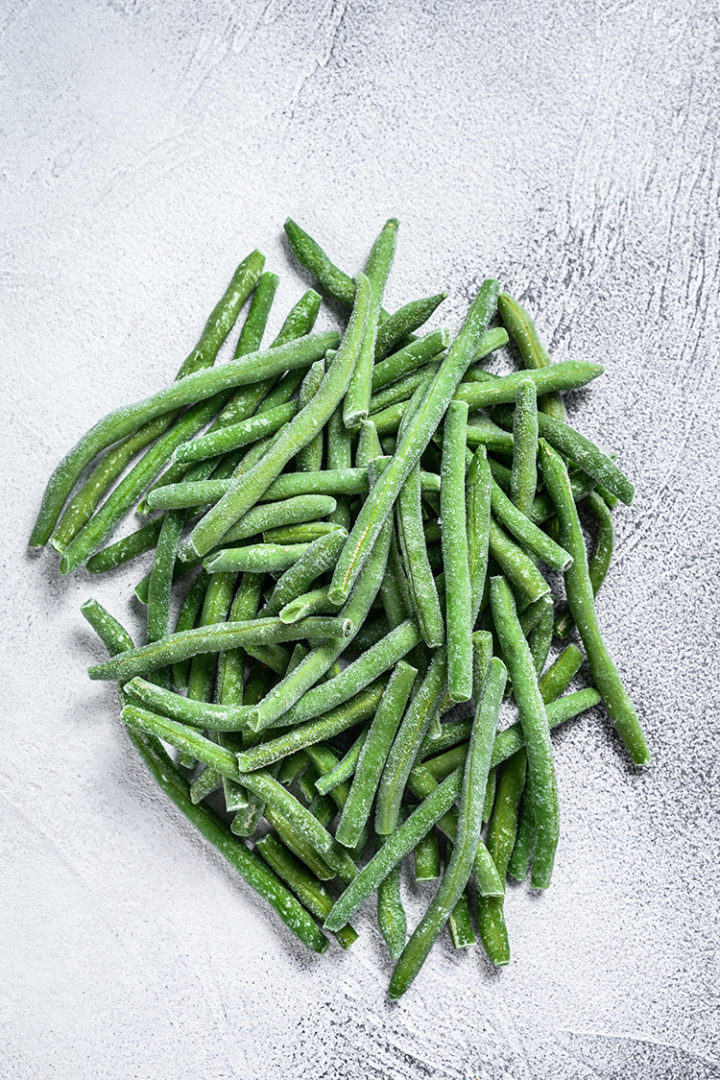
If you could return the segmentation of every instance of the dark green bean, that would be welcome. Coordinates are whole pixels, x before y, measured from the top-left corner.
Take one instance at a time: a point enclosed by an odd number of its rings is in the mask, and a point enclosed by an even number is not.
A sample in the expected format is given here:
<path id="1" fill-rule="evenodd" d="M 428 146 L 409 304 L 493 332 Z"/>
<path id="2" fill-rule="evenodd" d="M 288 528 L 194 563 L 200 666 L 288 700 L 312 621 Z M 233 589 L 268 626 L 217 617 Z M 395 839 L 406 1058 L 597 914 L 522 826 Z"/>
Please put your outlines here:
<path id="1" fill-rule="evenodd" d="M 598 492 L 590 492 L 585 501 L 585 505 L 595 519 L 598 527 L 593 550 L 588 562 L 588 571 L 594 597 L 599 592 L 609 569 L 614 546 L 614 530 L 610 506 L 606 498 Z M 558 615 L 555 621 L 554 632 L 557 637 L 565 638 L 573 628 L 574 622 L 566 606 Z"/>

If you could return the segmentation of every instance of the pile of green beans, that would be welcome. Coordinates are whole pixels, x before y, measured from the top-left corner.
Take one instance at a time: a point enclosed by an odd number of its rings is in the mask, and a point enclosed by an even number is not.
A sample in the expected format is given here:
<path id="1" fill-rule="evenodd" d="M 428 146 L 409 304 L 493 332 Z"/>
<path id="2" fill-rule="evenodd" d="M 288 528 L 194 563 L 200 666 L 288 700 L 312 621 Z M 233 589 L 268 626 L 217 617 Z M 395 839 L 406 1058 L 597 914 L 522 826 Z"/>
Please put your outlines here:
<path id="1" fill-rule="evenodd" d="M 504 898 L 507 876 L 545 890 L 551 881 L 562 821 L 551 730 L 602 703 L 634 765 L 646 765 L 650 756 L 637 713 L 603 639 L 594 600 L 611 566 L 614 509 L 633 500 L 634 487 L 615 461 L 568 423 L 565 394 L 600 376 L 601 366 L 581 361 L 553 362 L 527 311 L 489 278 L 482 283 L 457 334 L 425 325 L 449 294 L 441 290 L 389 312 L 382 305 L 395 254 L 399 222 L 386 222 L 353 277 L 334 264 L 321 246 L 292 220 L 284 226 L 291 252 L 346 321 L 342 331 L 315 329 L 323 298 L 312 288 L 300 297 L 269 345 L 263 345 L 278 282 L 256 250 L 241 262 L 173 383 L 142 401 L 121 407 L 96 423 L 63 458 L 49 480 L 29 544 L 58 552 L 61 572 L 107 573 L 150 555 L 132 599 L 146 606 L 146 625 L 141 645 L 94 599 L 82 611 L 111 656 L 90 668 L 89 677 L 118 683 L 123 723 L 140 758 L 165 794 L 307 947 L 323 953 L 331 932 L 344 950 L 359 938 L 350 922 L 366 899 L 377 894 L 377 924 L 394 965 L 389 992 L 394 1000 L 408 989 L 444 929 L 454 949 L 481 945 L 493 966 L 511 959 Z M 418 888 L 433 890 L 418 926 L 408 934 L 400 867 L 411 856 Z M 502 376 L 485 367 L 505 347 L 520 369 Z M 246 304 L 241 330 L 228 362 L 214 363 Z M 134 505 L 146 522 L 118 539 L 112 536 Z"/>

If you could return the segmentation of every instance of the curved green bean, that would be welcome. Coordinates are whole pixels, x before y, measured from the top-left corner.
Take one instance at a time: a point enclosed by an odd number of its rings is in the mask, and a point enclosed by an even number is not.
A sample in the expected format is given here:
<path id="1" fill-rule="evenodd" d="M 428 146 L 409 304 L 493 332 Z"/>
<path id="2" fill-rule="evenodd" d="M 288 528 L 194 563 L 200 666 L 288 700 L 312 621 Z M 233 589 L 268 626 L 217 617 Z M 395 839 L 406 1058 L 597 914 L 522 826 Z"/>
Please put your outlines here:
<path id="1" fill-rule="evenodd" d="M 611 658 L 602 638 L 595 610 L 592 585 L 590 581 L 585 543 L 575 504 L 573 499 L 566 467 L 559 454 L 543 441 L 540 445 L 540 460 L 546 485 L 557 510 L 561 540 L 573 556 L 574 562 L 565 573 L 565 585 L 568 604 L 582 641 L 595 684 L 602 697 L 610 717 L 636 766 L 647 764 L 650 759 L 649 751 L 636 711 L 623 686 L 617 669 Z"/>

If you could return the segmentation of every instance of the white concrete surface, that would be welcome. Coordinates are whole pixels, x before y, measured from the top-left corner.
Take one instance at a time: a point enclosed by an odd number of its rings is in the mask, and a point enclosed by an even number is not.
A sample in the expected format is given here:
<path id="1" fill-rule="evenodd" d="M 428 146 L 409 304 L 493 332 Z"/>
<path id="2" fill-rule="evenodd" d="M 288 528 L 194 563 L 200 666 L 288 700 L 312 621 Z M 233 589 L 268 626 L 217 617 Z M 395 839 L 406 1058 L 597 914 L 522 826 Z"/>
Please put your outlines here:
<path id="1" fill-rule="evenodd" d="M 718 1076 L 718 555 L 718 209 L 717 7 L 708 0 L 600 0 L 594 4 L 340 0 L 201 2 L 4 0 L 2 14 L 3 397 L 2 552 L 4 738 L 0 758 L 0 1075 L 11 1080 L 185 1080 L 239 1078 L 442 1080 Z M 168 382 L 238 259 L 257 244 L 283 278 L 276 309 L 282 313 L 305 285 L 282 246 L 281 223 L 291 213 L 350 269 L 357 267 L 382 220 L 393 212 L 403 221 L 390 304 L 447 286 L 452 294 L 442 319 L 454 326 L 481 276 L 493 272 L 531 307 L 555 357 L 585 357 L 606 364 L 606 376 L 570 402 L 573 421 L 613 451 L 638 484 L 636 505 L 619 511 L 617 558 L 599 604 L 606 635 L 642 713 L 655 755 L 642 776 L 630 770 L 600 711 L 556 740 L 563 830 L 554 885 L 543 898 L 510 889 L 511 966 L 494 974 L 477 953 L 438 947 L 411 992 L 395 1007 L 384 998 L 389 971 L 368 904 L 357 923 L 364 936 L 349 953 L 310 958 L 167 805 L 142 773 L 118 724 L 115 691 L 86 680 L 83 668 L 101 655 L 77 608 L 92 593 L 140 626 L 129 596 L 138 567 L 110 579 L 60 578 L 52 555 L 28 556 L 24 546 L 46 477 L 62 453 L 102 412 Z M 413 918 L 429 894 L 407 883 Z"/>

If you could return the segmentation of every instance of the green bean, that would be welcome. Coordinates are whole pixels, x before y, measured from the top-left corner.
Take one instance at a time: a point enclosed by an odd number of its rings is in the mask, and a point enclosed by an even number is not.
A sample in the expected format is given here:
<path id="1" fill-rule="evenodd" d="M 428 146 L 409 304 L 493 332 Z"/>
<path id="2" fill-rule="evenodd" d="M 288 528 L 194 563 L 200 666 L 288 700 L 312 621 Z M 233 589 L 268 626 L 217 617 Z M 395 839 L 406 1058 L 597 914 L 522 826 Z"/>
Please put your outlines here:
<path id="1" fill-rule="evenodd" d="M 345 641 L 335 641 L 313 649 L 298 667 L 278 684 L 255 709 L 252 727 L 256 730 L 263 730 L 277 721 L 309 690 L 316 684 L 335 662 L 353 638 Z M 391 531 L 388 526 L 382 534 L 352 595 L 338 617 L 349 620 L 354 627 L 353 635 L 364 621 L 378 592 L 386 566 Z M 305 625 L 311 620 L 304 620 L 304 623 L 292 625 Z"/>
<path id="2" fill-rule="evenodd" d="M 532 791 L 530 785 L 526 783 L 525 792 L 520 806 L 515 841 L 507 869 L 508 875 L 518 881 L 524 881 L 527 877 L 532 859 L 535 842 L 535 833 Z"/>
<path id="3" fill-rule="evenodd" d="M 204 565 L 207 571 L 212 574 L 222 571 L 248 571 L 257 573 L 286 571 L 308 550 L 309 544 L 296 544 L 284 545 L 263 543 L 229 548 L 221 548 L 204 560 Z"/>
<path id="4" fill-rule="evenodd" d="M 344 470 L 350 468 L 352 464 L 352 435 L 344 426 L 342 415 L 342 407 L 338 407 L 329 419 L 326 431 L 327 459 L 327 470 Z M 337 508 L 330 517 L 331 521 L 342 526 L 347 530 L 350 526 L 350 510 L 348 500 L 340 499 Z"/>
<path id="5" fill-rule="evenodd" d="M 472 695 L 471 585 L 468 554 L 468 539 L 465 494 L 465 447 L 468 409 L 464 402 L 451 402 L 446 415 L 444 425 L 441 480 L 442 547 L 445 582 L 448 696 L 453 703 L 468 700 Z"/>
<path id="6" fill-rule="evenodd" d="M 495 627 L 511 678 L 525 739 L 536 826 L 536 851 L 532 874 L 532 883 L 534 888 L 546 888 L 550 881 L 558 838 L 558 816 L 557 795 L 552 753 L 546 709 L 539 691 L 531 654 L 517 618 L 514 599 L 506 580 L 496 576 L 491 583 L 491 606 Z"/>
<path id="7" fill-rule="evenodd" d="M 448 927 L 453 945 L 456 950 L 471 947 L 477 943 L 470 913 L 470 909 L 467 894 L 463 894 L 460 898 L 450 914 L 448 921 Z"/>
<path id="8" fill-rule="evenodd" d="M 394 256 L 398 223 L 396 219 L 388 219 L 372 247 L 365 268 L 365 273 L 370 285 L 370 299 L 362 341 L 346 391 L 343 407 L 343 418 L 346 429 L 354 429 L 368 416 L 378 323 L 385 287 Z"/>
<path id="9" fill-rule="evenodd" d="M 467 442 L 469 447 L 474 449 L 483 444 L 488 451 L 505 454 L 512 454 L 514 444 L 513 435 L 496 424 L 488 417 L 481 413 L 474 413 L 468 424 L 467 435 Z"/>
<path id="10" fill-rule="evenodd" d="M 285 233 L 292 252 L 301 264 L 313 273 L 325 291 L 346 306 L 352 306 L 355 296 L 356 285 L 352 278 L 335 266 L 316 242 L 289 217 L 284 224 Z"/>
<path id="11" fill-rule="evenodd" d="M 552 518 L 555 512 L 552 502 L 547 494 L 543 493 L 534 499 L 530 517 L 534 524 L 540 525 Z M 576 502 L 584 500 L 594 488 L 595 482 L 587 475 L 581 473 L 570 478 L 574 498 Z M 510 469 L 494 459 L 488 459 L 493 477 L 507 495 L 510 490 Z"/>
<path id="12" fill-rule="evenodd" d="M 284 606 L 279 612 L 279 616 L 283 622 L 292 623 L 313 614 L 327 613 L 333 610 L 327 599 L 328 586 L 322 586 L 302 594 Z"/>
<path id="13" fill-rule="evenodd" d="M 407 620 L 391 631 L 388 635 L 333 678 L 307 691 L 296 703 L 285 710 L 277 720 L 284 728 L 305 722 L 323 714 L 327 709 L 334 708 L 353 697 L 402 659 L 420 640 L 416 626 L 411 620 Z M 248 716 L 249 727 L 254 730 L 263 730 L 254 726 L 254 714 Z"/>
<path id="14" fill-rule="evenodd" d="M 263 610 L 264 615 L 275 616 L 288 604 L 303 594 L 321 575 L 334 566 L 345 541 L 346 533 L 339 531 L 327 534 L 310 543 L 306 551 L 297 562 L 286 571 L 278 580 Z"/>
<path id="15" fill-rule="evenodd" d="M 318 471 L 322 469 L 323 455 L 323 433 L 320 429 L 315 437 L 298 451 L 295 461 L 297 471 Z M 300 409 L 312 402 L 320 387 L 325 371 L 325 360 L 320 360 L 311 365 L 300 386 L 298 397 L 298 405 Z M 327 357 L 328 364 L 332 362 L 335 353 L 329 353 Z"/>
<path id="16" fill-rule="evenodd" d="M 456 390 L 455 399 L 466 401 L 471 411 L 482 408 L 514 402 L 518 386 L 524 381 L 533 381 L 538 395 L 554 390 L 574 390 L 586 385 L 604 372 L 601 365 L 578 361 L 565 361 L 541 370 L 517 372 L 492 380 L 481 382 L 464 382 Z M 542 435 L 542 424 L 539 420 L 540 431 Z"/>
<path id="17" fill-rule="evenodd" d="M 510 500 L 524 516 L 530 516 L 537 485 L 537 444 L 538 438 L 537 395 L 534 383 L 530 380 L 523 380 L 519 385 L 516 393 L 515 408 L 513 423 L 513 438 Z"/>
<path id="18" fill-rule="evenodd" d="M 554 619 L 554 605 L 547 610 L 527 638 L 536 673 L 539 679 L 545 666 L 552 642 Z"/>
<path id="19" fill-rule="evenodd" d="M 293 525 L 275 527 L 263 532 L 263 542 L 270 543 L 288 544 L 293 543 L 311 543 L 319 537 L 324 536 L 331 532 L 346 531 L 340 526 L 328 521 L 309 521 Z"/>
<path id="20" fill-rule="evenodd" d="M 401 895 L 401 867 L 398 862 L 379 883 L 377 889 L 377 915 L 379 927 L 392 959 L 396 960 L 401 953 L 404 946 L 407 934 L 407 918 Z M 378 842 L 381 846 L 384 842 L 385 838 L 379 837 Z"/>
<path id="21" fill-rule="evenodd" d="M 149 582 L 147 613 L 147 641 L 152 642 L 162 639 L 170 633 L 170 604 L 174 565 L 177 552 L 177 546 L 183 529 L 185 514 L 181 511 L 172 511 L 164 516 Z"/>
<path id="22" fill-rule="evenodd" d="M 374 366 L 372 376 L 372 388 L 373 394 L 411 372 L 426 365 L 449 346 L 452 337 L 446 328 L 435 330 L 411 343 Z"/>
<path id="23" fill-rule="evenodd" d="M 480 445 L 472 458 L 467 477 L 467 537 L 470 583 L 471 627 L 476 624 L 486 583 L 489 550 L 491 495 L 492 479 L 485 448 Z"/>
<path id="24" fill-rule="evenodd" d="M 350 748 L 333 769 L 319 778 L 316 782 L 316 788 L 319 794 L 326 794 L 353 775 L 363 746 L 367 735 L 367 728 L 359 734 Z"/>
<path id="25" fill-rule="evenodd" d="M 447 291 L 429 297 L 409 302 L 380 323 L 378 327 L 375 352 L 376 362 L 392 354 L 394 349 L 410 335 L 427 321 L 437 308 L 448 296 Z"/>
<path id="26" fill-rule="evenodd" d="M 376 488 L 377 496 L 364 504 L 356 520 L 334 572 L 329 598 L 340 603 L 347 598 L 362 567 L 367 559 L 409 473 L 421 456 L 443 416 L 486 327 L 495 306 L 498 289 L 496 281 L 488 281 L 482 286 L 459 334 L 453 343 L 424 400 L 400 442 L 395 455 L 388 463 Z"/>
<path id="27" fill-rule="evenodd" d="M 294 417 L 298 410 L 298 402 L 290 401 L 275 408 L 258 413 L 233 425 L 222 427 L 184 443 L 176 449 L 174 457 L 176 462 L 187 464 L 220 455 L 252 443 L 269 434 L 274 434 Z"/>
<path id="28" fill-rule="evenodd" d="M 282 432 L 258 464 L 241 478 L 233 480 L 229 490 L 192 530 L 189 540 L 196 553 L 201 556 L 212 549 L 234 523 L 256 503 L 292 457 L 322 429 L 344 394 L 363 338 L 370 301 L 370 287 L 365 276 L 359 273 L 357 300 L 340 347 L 313 400 L 301 410 Z M 268 356 L 279 355 L 286 346 L 270 350 Z M 298 342 L 286 348 L 298 349 Z"/>
<path id="29" fill-rule="evenodd" d="M 124 681 L 204 652 L 220 652 L 229 648 L 261 646 L 286 641 L 302 640 L 319 641 L 336 641 L 348 632 L 351 619 L 314 617 L 289 626 L 274 618 L 262 618 L 223 626 L 199 627 L 170 635 L 162 641 L 137 648 L 109 662 L 89 668 L 90 679 L 110 679 Z"/>
<path id="30" fill-rule="evenodd" d="M 90 518 L 113 482 L 119 477 L 136 454 L 165 431 L 177 414 L 169 413 L 144 424 L 106 453 L 65 509 L 62 519 L 55 525 L 63 505 L 83 467 L 67 478 L 59 469 L 54 473 L 55 489 L 51 491 L 52 479 L 47 488 L 42 508 L 30 541 L 30 546 L 43 546 L 52 532 L 51 543 L 61 553 Z M 208 319 L 197 345 L 183 363 L 176 378 L 181 379 L 189 374 L 213 365 L 221 344 L 237 318 L 239 311 L 260 277 L 265 257 L 255 250 L 238 266 L 228 288 Z"/>
<path id="31" fill-rule="evenodd" d="M 213 768 L 206 766 L 202 771 L 191 783 L 189 789 L 190 798 L 193 804 L 196 805 L 203 801 L 210 794 L 222 786 L 222 776 Z"/>
<path id="32" fill-rule="evenodd" d="M 571 556 L 528 518 L 511 500 L 497 483 L 493 482 L 491 491 L 492 509 L 498 522 L 502 525 L 530 552 L 555 570 L 565 570 L 571 562 Z"/>
<path id="33" fill-rule="evenodd" d="M 400 807 L 408 776 L 415 762 L 419 748 L 444 692 L 447 678 L 447 659 L 445 647 L 436 651 L 430 666 L 412 698 L 388 755 L 378 789 L 375 820 L 375 830 L 378 835 L 389 835 L 396 829 Z"/>
<path id="34" fill-rule="evenodd" d="M 386 687 L 361 752 L 352 785 L 336 831 L 336 839 L 346 847 L 355 847 L 368 820 L 383 769 L 407 702 L 418 670 L 400 659 Z"/>
<path id="35" fill-rule="evenodd" d="M 371 461 L 382 455 L 382 450 L 374 423 L 364 419 L 359 426 L 358 439 L 355 454 L 355 467 L 367 468 Z M 373 481 L 371 477 L 368 477 L 369 490 L 371 490 Z"/>
<path id="36" fill-rule="evenodd" d="M 235 581 L 235 575 L 231 573 L 211 575 L 198 621 L 198 629 L 208 629 L 225 623 L 232 600 Z M 192 657 L 188 679 L 188 698 L 203 703 L 212 702 L 217 662 L 215 653 L 201 652 Z"/>
<path id="37" fill-rule="evenodd" d="M 501 877 L 505 878 L 517 833 L 519 807 L 525 782 L 527 760 L 524 751 L 514 755 L 501 767 L 497 787 L 495 803 L 489 824 L 486 843 Z M 478 903 L 478 928 L 481 940 L 488 956 L 495 965 L 509 964 L 510 951 L 503 909 L 503 897 L 480 897 Z"/>
<path id="38" fill-rule="evenodd" d="M 275 835 L 267 834 L 255 845 L 255 849 L 278 876 L 291 890 L 311 914 L 320 919 L 325 918 L 331 909 L 333 902 L 332 896 L 325 887 L 282 843 Z M 345 925 L 336 935 L 343 949 L 349 948 L 359 936 L 350 925 Z"/>
<path id="39" fill-rule="evenodd" d="M 541 344 L 533 323 L 526 310 L 506 293 L 501 293 L 498 303 L 498 311 L 503 322 L 520 353 L 524 367 L 531 369 L 543 368 L 551 364 L 551 358 Z M 559 394 L 553 393 L 545 396 L 539 404 L 542 411 L 562 421 L 565 417 L 564 405 Z"/>
<path id="40" fill-rule="evenodd" d="M 597 492 L 590 493 L 584 503 L 597 522 L 598 529 L 593 550 L 588 562 L 589 577 L 594 597 L 598 593 L 607 575 L 614 547 L 614 530 L 611 511 L 606 498 Z M 555 620 L 554 632 L 557 637 L 566 638 L 575 623 L 566 607 Z"/>
<path id="41" fill-rule="evenodd" d="M 249 511 L 228 533 L 222 543 L 234 543 L 273 530 L 286 529 L 291 526 L 314 521 L 317 518 L 323 518 L 334 510 L 337 504 L 332 496 L 307 494 L 273 502 L 260 504 Z M 283 543 L 282 539 L 274 542 Z"/>
<path id="42" fill-rule="evenodd" d="M 179 611 L 174 630 L 175 634 L 194 628 L 200 612 L 209 580 L 209 575 L 202 569 L 187 593 Z M 190 667 L 190 658 L 172 664 L 173 685 L 177 691 L 187 688 L 187 683 Z"/>
<path id="43" fill-rule="evenodd" d="M 333 496 L 342 495 L 367 494 L 368 488 L 367 469 L 349 468 L 341 470 L 327 470 L 315 473 L 290 473 L 280 476 L 266 489 L 260 501 L 273 501 L 306 494 L 328 494 Z M 220 499 L 230 490 L 231 480 L 222 479 L 191 482 L 182 482 L 161 488 L 148 497 L 151 509 L 178 509 L 208 505 Z M 440 491 L 439 475 L 421 470 L 421 487 L 424 492 Z M 387 462 L 390 458 L 381 458 L 378 463 Z"/>
<path id="44" fill-rule="evenodd" d="M 432 830 L 422 838 L 414 849 L 413 856 L 415 881 L 421 882 L 439 879 L 441 873 L 440 854 L 437 836 Z"/>
<path id="45" fill-rule="evenodd" d="M 528 555 L 507 536 L 492 517 L 489 524 L 489 550 L 498 565 L 511 583 L 525 594 L 530 601 L 535 601 L 550 592 L 550 587 Z"/>
<path id="46" fill-rule="evenodd" d="M 491 815 L 495 797 L 497 780 L 497 774 L 495 769 L 492 769 L 489 774 L 487 783 L 483 808 L 483 825 L 487 824 Z"/>
<path id="47" fill-rule="evenodd" d="M 565 585 L 568 604 L 582 641 L 595 684 L 602 697 L 609 715 L 636 765 L 648 764 L 650 757 L 648 747 L 634 707 L 623 686 L 616 667 L 602 639 L 595 610 L 592 585 L 589 576 L 586 548 L 565 465 L 559 455 L 544 440 L 540 445 L 540 460 L 546 485 L 556 507 L 560 528 L 560 539 L 574 557 L 574 563 L 565 573 Z"/>
<path id="48" fill-rule="evenodd" d="M 163 518 L 156 518 L 132 533 L 101 550 L 89 559 L 86 568 L 91 573 L 102 573 L 115 568 L 155 547 L 161 530 Z"/>
<path id="49" fill-rule="evenodd" d="M 401 420 L 405 416 L 406 408 L 405 404 L 429 375 L 435 375 L 439 369 L 444 353 L 422 367 L 411 372 L 373 395 L 370 400 L 370 418 L 375 422 L 376 417 L 380 417 L 381 427 L 394 431 L 399 426 L 394 419 L 398 414 Z M 389 406 L 397 406 L 391 410 Z"/>
<path id="50" fill-rule="evenodd" d="M 546 703 L 554 701 L 563 693 L 581 666 L 584 658 L 582 652 L 573 644 L 569 644 L 544 673 L 539 681 L 539 688 L 543 699 Z"/>
<path id="51" fill-rule="evenodd" d="M 397 522 L 398 534 L 407 572 L 411 602 L 424 642 L 431 648 L 439 647 L 444 642 L 445 632 L 442 613 L 435 580 L 429 563 L 422 519 L 420 468 L 415 464 L 400 490 L 397 503 Z M 420 382 L 411 401 L 400 429 L 401 434 L 422 403 L 429 387 L 429 381 L 427 377 Z"/>

